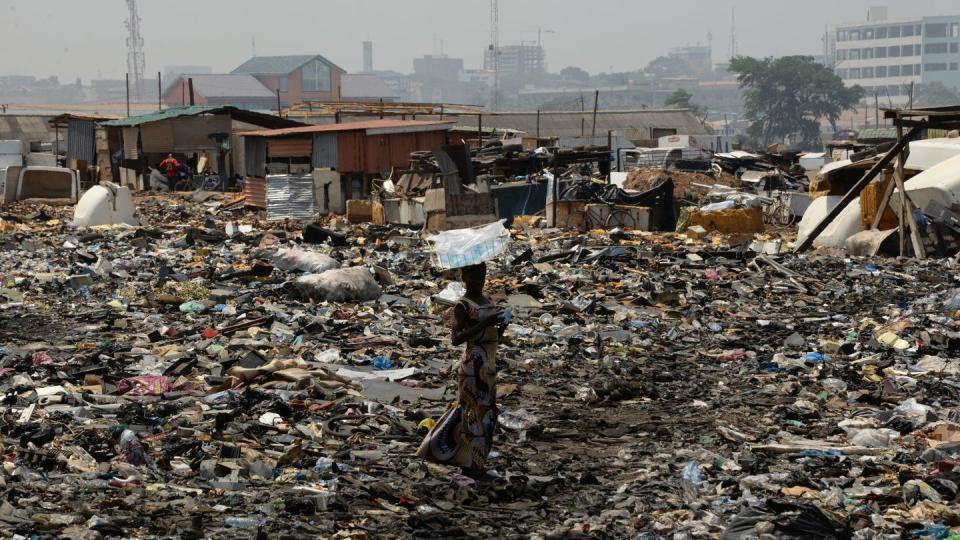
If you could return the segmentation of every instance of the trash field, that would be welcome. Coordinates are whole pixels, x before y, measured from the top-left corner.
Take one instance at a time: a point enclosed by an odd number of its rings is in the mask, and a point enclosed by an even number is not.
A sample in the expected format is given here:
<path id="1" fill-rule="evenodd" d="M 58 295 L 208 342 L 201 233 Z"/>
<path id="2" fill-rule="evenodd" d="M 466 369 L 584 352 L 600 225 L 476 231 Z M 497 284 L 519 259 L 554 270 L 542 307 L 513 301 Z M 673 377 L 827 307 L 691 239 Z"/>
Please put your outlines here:
<path id="1" fill-rule="evenodd" d="M 798 257 L 761 255 L 728 243 L 723 235 L 607 231 L 575 232 L 517 225 L 505 252 L 488 264 L 486 294 L 512 309 L 513 318 L 497 351 L 499 423 L 487 464 L 498 479 L 479 483 L 456 468 L 423 462 L 414 453 L 430 426 L 456 397 L 456 367 L 464 349 L 450 344 L 450 309 L 464 292 L 455 271 L 436 270 L 421 232 L 400 226 L 348 225 L 340 217 L 307 228 L 295 221 L 269 222 L 211 199 L 136 195 L 140 224 L 76 228 L 70 209 L 22 202 L 0 208 L 0 445 L 5 456 L 0 481 L 0 537 L 9 538 L 670 538 L 960 538 L 960 328 L 960 284 L 954 259 L 859 259 L 814 252 Z"/>

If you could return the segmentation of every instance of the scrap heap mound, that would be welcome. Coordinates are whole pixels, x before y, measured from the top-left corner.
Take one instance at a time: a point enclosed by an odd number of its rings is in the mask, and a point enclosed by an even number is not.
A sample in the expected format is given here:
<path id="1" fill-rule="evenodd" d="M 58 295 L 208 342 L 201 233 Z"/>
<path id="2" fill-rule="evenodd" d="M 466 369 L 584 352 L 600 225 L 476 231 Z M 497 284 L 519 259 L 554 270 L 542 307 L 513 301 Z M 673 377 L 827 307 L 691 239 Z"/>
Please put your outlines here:
<path id="1" fill-rule="evenodd" d="M 639 168 L 630 172 L 624 184 L 624 189 L 645 192 L 653 186 L 658 178 L 672 178 L 675 186 L 675 193 L 677 197 L 685 198 L 697 195 L 701 195 L 707 190 L 693 185 L 698 184 L 710 186 L 715 185 L 720 185 L 737 188 L 743 187 L 737 176 L 724 172 L 720 174 L 658 169 L 646 168 Z"/>
<path id="2" fill-rule="evenodd" d="M 305 244 L 299 222 L 266 223 L 251 215 L 173 196 L 137 198 L 143 225 L 76 230 L 58 210 L 28 205 L 0 209 L 0 389 L 3 393 L 0 537 L 21 537 L 250 537 L 817 538 L 957 538 L 960 467 L 960 283 L 952 261 L 851 260 L 835 257 L 778 258 L 745 254 L 716 236 L 696 241 L 682 235 L 621 232 L 580 234 L 544 229 L 514 230 L 510 255 L 490 267 L 488 293 L 514 307 L 514 320 L 498 353 L 500 426 L 490 464 L 502 479 L 480 485 L 449 467 L 423 463 L 413 455 L 430 418 L 437 419 L 455 395 L 455 366 L 462 349 L 451 345 L 445 322 L 454 276 L 434 271 L 415 231 L 370 225 L 311 227 L 309 237 L 324 244 Z M 289 285 L 309 269 L 331 273 L 330 264 L 371 270 L 377 299 L 300 300 Z"/>

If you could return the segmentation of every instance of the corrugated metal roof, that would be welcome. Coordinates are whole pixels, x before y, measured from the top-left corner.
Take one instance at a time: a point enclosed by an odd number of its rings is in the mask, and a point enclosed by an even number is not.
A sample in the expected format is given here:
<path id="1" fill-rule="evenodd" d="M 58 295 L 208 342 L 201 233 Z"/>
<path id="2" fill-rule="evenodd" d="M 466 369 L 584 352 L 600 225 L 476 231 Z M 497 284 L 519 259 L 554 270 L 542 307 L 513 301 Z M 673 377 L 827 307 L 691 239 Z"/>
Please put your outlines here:
<path id="1" fill-rule="evenodd" d="M 706 129 L 688 109 L 643 109 L 634 110 L 599 111 L 597 117 L 596 135 L 605 135 L 608 130 L 614 130 L 620 135 L 633 139 L 635 134 L 648 134 L 652 128 L 675 129 L 678 134 L 693 135 L 703 135 L 708 134 Z M 540 133 L 542 137 L 567 137 L 580 136 L 583 130 L 588 136 L 592 130 L 592 111 L 540 112 Z M 537 112 L 500 112 L 482 115 L 483 128 L 491 127 L 520 130 L 532 137 L 537 134 Z M 459 115 L 457 122 L 457 126 L 477 126 L 477 115 Z"/>
<path id="2" fill-rule="evenodd" d="M 268 75 L 286 75 L 296 70 L 314 59 L 318 59 L 338 70 L 345 73 L 345 70 L 330 61 L 321 55 L 289 55 L 287 56 L 256 56 L 248 60 L 231 72 L 233 74 Z"/>
<path id="3" fill-rule="evenodd" d="M 326 132 L 365 131 L 369 134 L 402 133 L 436 130 L 447 130 L 453 125 L 453 121 L 435 121 L 379 119 L 373 120 L 347 123 L 318 125 L 281 129 L 250 131 L 240 134 L 244 136 L 269 137 L 279 137 L 292 135 L 320 133 Z"/>
<path id="4" fill-rule="evenodd" d="M 302 126 L 302 123 L 269 115 L 246 110 L 230 106 L 195 106 L 177 107 L 169 108 L 159 112 L 112 121 L 104 122 L 100 125 L 111 127 L 134 127 L 153 122 L 161 121 L 179 117 L 194 116 L 205 114 L 226 114 L 239 121 L 270 128 Z"/>
<path id="5" fill-rule="evenodd" d="M 44 115 L 25 115 L 5 114 L 0 116 L 0 140 L 18 140 L 30 142 L 49 141 L 53 141 L 56 136 L 54 128 L 48 124 L 50 116 Z M 63 136 L 61 133 L 61 140 Z"/>
<path id="6" fill-rule="evenodd" d="M 193 105 L 195 106 L 177 107 L 169 108 L 154 113 L 126 118 L 102 122 L 102 125 L 110 127 L 131 127 L 153 122 L 174 118 L 186 116 L 194 116 L 207 113 L 218 109 L 221 107 Z"/>
<path id="7" fill-rule="evenodd" d="M 371 74 L 346 74 L 341 77 L 341 96 L 343 99 L 376 98 L 394 99 L 397 97 L 395 92 L 378 76 Z"/>
<path id="8" fill-rule="evenodd" d="M 273 92 L 252 75 L 246 74 L 211 74 L 209 75 L 196 75 L 184 76 L 180 79 L 185 80 L 189 78 L 193 80 L 194 89 L 204 97 L 246 97 L 269 98 L 275 97 Z"/>

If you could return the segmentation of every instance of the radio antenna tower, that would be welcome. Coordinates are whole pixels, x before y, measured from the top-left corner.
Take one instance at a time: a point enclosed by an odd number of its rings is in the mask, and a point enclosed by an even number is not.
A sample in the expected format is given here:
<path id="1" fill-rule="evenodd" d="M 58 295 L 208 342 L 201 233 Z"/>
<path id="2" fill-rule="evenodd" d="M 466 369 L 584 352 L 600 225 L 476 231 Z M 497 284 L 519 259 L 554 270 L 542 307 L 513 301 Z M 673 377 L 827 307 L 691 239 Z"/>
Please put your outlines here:
<path id="1" fill-rule="evenodd" d="M 739 55 L 738 46 L 736 31 L 736 12 L 735 8 L 732 8 L 731 13 L 730 43 L 729 46 L 729 58 L 732 59 Z"/>
<path id="2" fill-rule="evenodd" d="M 145 58 L 143 50 L 144 41 L 141 36 L 141 20 L 138 14 L 136 0 L 126 0 L 128 11 L 128 18 L 126 22 L 126 26 L 128 31 L 128 37 L 126 41 L 128 52 L 127 65 L 128 73 L 132 81 L 133 86 L 131 92 L 136 101 L 142 101 L 142 95 L 144 83 L 145 67 Z"/>
<path id="3" fill-rule="evenodd" d="M 500 63 L 499 30 L 499 19 L 498 0 L 491 0 L 490 5 L 490 43 L 489 47 L 490 59 L 490 66 L 493 72 L 493 82 L 491 106 L 492 110 L 497 111 L 500 107 Z"/>

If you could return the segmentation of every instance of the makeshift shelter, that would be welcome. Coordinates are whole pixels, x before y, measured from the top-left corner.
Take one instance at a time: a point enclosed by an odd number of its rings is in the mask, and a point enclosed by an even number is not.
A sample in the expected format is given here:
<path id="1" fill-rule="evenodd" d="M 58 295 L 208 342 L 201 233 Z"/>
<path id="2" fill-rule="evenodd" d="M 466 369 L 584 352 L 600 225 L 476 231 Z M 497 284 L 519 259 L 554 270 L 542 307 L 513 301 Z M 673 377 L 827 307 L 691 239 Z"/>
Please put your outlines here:
<path id="1" fill-rule="evenodd" d="M 319 210 L 346 213 L 346 201 L 367 198 L 371 191 L 371 181 L 375 178 L 388 178 L 392 169 L 407 166 L 412 152 L 437 148 L 444 145 L 452 122 L 430 121 L 408 121 L 387 119 L 340 124 L 333 124 L 243 132 L 246 177 L 244 187 L 248 205 L 263 208 L 268 206 L 265 187 L 267 174 L 314 174 Z"/>
<path id="2" fill-rule="evenodd" d="M 238 133 L 257 128 L 280 128 L 301 127 L 303 123 L 233 107 L 188 106 L 171 108 L 151 114 L 104 122 L 100 124 L 106 128 L 110 154 L 121 167 L 133 171 L 134 175 L 149 176 L 149 166 L 155 166 L 169 153 L 189 163 L 194 170 L 201 155 L 208 156 L 212 170 L 224 178 L 245 174 L 245 163 Z M 130 185 L 129 174 L 122 174 L 118 169 L 113 175 L 115 181 L 124 185 Z"/>
<path id="3" fill-rule="evenodd" d="M 878 230 L 888 205 L 897 213 L 899 237 L 899 255 L 911 252 L 914 257 L 925 258 L 932 249 L 941 255 L 960 246 L 960 205 L 953 191 L 960 192 L 955 158 L 942 162 L 914 178 L 923 178 L 909 189 L 904 185 L 908 177 L 905 171 L 911 142 L 919 138 L 926 129 L 954 130 L 960 127 L 960 106 L 919 109 L 893 109 L 884 111 L 885 118 L 892 120 L 896 130 L 897 141 L 892 148 L 873 164 L 860 180 L 855 183 L 817 223 L 811 225 L 808 231 L 802 231 L 795 252 L 803 252 L 815 244 L 820 236 L 828 232 L 835 221 L 852 222 L 849 206 L 853 203 L 859 204 L 861 194 L 872 181 L 891 166 L 893 181 L 886 185 L 876 209 L 871 209 L 874 219 L 870 229 L 848 237 L 847 246 L 859 244 L 858 252 L 867 253 L 876 252 L 890 235 Z M 952 248 L 945 240 L 945 235 L 953 238 Z"/>

